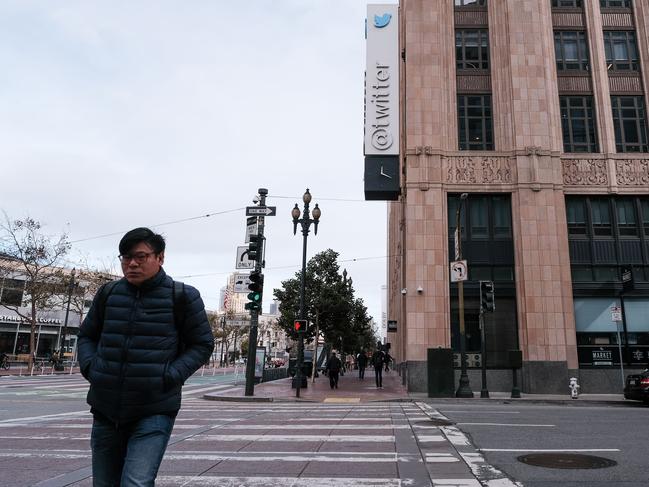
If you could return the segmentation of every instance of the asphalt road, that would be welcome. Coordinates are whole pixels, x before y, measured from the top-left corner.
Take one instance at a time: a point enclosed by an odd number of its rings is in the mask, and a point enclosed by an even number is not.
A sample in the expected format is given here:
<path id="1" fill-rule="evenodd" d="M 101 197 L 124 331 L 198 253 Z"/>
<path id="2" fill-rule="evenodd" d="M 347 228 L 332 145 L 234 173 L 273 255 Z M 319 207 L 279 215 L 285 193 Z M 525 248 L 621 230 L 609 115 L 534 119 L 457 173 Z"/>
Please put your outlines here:
<path id="1" fill-rule="evenodd" d="M 621 407 L 588 406 L 581 403 L 569 406 L 521 404 L 492 402 L 486 405 L 456 404 L 431 404 L 463 431 L 490 463 L 527 487 L 645 487 L 649 486 L 649 409 L 639 403 Z M 544 452 L 558 454 L 581 454 L 607 458 L 617 462 L 617 466 L 597 469 L 558 469 L 526 465 L 516 459 L 520 456 L 536 452 Z"/>

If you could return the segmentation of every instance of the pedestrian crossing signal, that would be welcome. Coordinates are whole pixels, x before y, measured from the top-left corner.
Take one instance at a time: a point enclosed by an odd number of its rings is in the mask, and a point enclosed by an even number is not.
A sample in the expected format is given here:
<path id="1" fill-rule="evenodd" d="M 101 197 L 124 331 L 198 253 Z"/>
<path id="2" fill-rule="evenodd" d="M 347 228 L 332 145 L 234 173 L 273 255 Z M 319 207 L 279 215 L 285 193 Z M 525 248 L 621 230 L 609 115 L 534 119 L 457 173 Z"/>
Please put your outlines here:
<path id="1" fill-rule="evenodd" d="M 307 325 L 307 320 L 295 320 L 294 323 L 294 330 L 299 333 L 303 333 L 306 331 Z"/>

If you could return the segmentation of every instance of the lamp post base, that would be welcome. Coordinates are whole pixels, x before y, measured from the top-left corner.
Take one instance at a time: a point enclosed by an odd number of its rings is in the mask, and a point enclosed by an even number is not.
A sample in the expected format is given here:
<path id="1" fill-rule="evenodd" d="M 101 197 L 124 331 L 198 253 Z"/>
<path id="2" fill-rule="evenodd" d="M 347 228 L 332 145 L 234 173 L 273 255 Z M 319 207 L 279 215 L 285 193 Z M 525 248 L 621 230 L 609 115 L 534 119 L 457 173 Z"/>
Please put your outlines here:
<path id="1" fill-rule="evenodd" d="M 456 392 L 456 397 L 461 398 L 473 398 L 474 394 L 470 387 L 469 379 L 467 375 L 462 375 L 459 382 L 459 386 Z"/>
<path id="2" fill-rule="evenodd" d="M 307 387 L 307 380 L 306 376 L 302 375 L 300 378 L 300 388 L 302 389 L 306 389 Z M 298 384 L 298 379 L 295 375 L 292 379 L 292 389 L 296 389 Z"/>

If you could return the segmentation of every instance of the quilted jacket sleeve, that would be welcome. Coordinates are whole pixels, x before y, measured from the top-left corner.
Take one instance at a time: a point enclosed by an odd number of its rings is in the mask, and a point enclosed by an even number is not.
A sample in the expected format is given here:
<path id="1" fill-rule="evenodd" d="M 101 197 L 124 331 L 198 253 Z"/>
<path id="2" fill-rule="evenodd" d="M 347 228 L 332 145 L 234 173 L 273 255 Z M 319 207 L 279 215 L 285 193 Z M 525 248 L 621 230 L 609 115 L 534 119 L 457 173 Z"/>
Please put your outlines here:
<path id="1" fill-rule="evenodd" d="M 99 289 L 94 298 L 88 313 L 84 319 L 80 328 L 78 336 L 78 359 L 82 375 L 87 379 L 90 366 L 92 361 L 96 357 L 98 343 L 101 335 L 102 325 L 99 321 L 101 313 L 98 309 L 99 296 L 101 295 L 105 285 Z"/>
<path id="2" fill-rule="evenodd" d="M 172 387 L 181 385 L 199 368 L 209 360 L 214 348 L 214 337 L 205 310 L 203 301 L 198 290 L 189 285 L 185 285 L 184 301 L 182 305 L 184 309 L 184 323 L 177 324 L 183 346 L 183 350 L 169 366 L 165 377 L 166 387 Z"/>

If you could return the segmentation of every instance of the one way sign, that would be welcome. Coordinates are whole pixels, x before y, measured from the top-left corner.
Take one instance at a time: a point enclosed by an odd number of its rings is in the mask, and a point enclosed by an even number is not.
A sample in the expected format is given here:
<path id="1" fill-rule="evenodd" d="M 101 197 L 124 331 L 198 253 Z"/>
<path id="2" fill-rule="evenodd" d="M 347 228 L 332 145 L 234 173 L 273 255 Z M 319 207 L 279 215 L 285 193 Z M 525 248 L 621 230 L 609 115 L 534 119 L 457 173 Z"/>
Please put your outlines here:
<path id="1" fill-rule="evenodd" d="M 251 207 L 246 207 L 246 216 L 276 216 L 276 207 L 272 206 L 253 206 Z"/>

